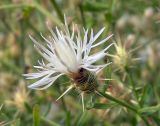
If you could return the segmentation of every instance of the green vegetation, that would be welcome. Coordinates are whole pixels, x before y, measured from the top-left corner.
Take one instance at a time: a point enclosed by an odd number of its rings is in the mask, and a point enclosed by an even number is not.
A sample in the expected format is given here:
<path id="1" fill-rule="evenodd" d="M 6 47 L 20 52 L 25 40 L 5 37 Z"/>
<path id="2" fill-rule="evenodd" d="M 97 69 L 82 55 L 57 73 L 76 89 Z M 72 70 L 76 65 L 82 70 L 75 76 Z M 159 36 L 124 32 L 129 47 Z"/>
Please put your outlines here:
<path id="1" fill-rule="evenodd" d="M 160 8 L 160 1 L 158 0 L 99 0 L 1 0 L 0 3 L 0 95 L 0 126 L 160 126 Z M 117 45 L 112 47 L 107 51 L 110 54 L 96 64 L 114 62 L 104 69 L 98 76 L 99 89 L 94 93 L 84 95 L 85 111 L 83 112 L 80 95 L 77 90 L 73 90 L 63 97 L 58 101 L 55 100 L 67 89 L 71 82 L 69 78 L 65 76 L 58 78 L 54 84 L 45 90 L 33 90 L 26 87 L 33 82 L 33 80 L 25 80 L 22 74 L 26 73 L 35 72 L 33 66 L 37 65 L 37 61 L 43 58 L 38 54 L 34 48 L 33 43 L 29 37 L 31 35 L 42 43 L 45 41 L 41 38 L 41 33 L 45 36 L 51 35 L 48 28 L 60 27 L 64 22 L 63 14 L 65 14 L 69 26 L 72 26 L 72 23 L 76 24 L 82 30 L 84 28 L 93 29 L 95 34 L 102 27 L 106 28 L 104 32 L 98 39 L 100 40 L 111 34 L 114 34 L 110 40 L 94 50 L 96 52 L 113 42 Z"/>

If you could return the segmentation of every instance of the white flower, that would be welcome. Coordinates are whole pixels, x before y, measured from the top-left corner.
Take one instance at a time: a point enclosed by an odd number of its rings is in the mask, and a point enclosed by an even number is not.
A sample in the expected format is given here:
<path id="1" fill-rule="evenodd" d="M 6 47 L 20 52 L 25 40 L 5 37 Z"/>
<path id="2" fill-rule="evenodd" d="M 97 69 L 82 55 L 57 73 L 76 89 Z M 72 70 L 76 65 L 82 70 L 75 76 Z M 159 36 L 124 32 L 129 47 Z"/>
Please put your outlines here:
<path id="1" fill-rule="evenodd" d="M 30 85 L 29 84 L 29 88 L 42 90 L 47 88 L 53 84 L 57 78 L 58 78 L 63 75 L 66 75 L 72 78 L 72 75 L 75 75 L 82 68 L 86 70 L 96 74 L 109 64 L 95 65 L 95 62 L 101 59 L 106 56 L 107 52 L 106 52 L 112 44 L 106 47 L 102 50 L 101 51 L 94 54 L 90 54 L 91 50 L 92 49 L 101 45 L 107 41 L 108 39 L 112 37 L 112 35 L 109 36 L 102 40 L 98 42 L 96 42 L 96 41 L 100 35 L 101 35 L 105 28 L 102 28 L 98 33 L 94 35 L 92 28 L 89 36 L 89 30 L 84 30 L 83 36 L 85 37 L 81 38 L 81 34 L 79 29 L 77 32 L 77 34 L 75 34 L 75 27 L 73 24 L 73 28 L 71 34 L 70 32 L 66 21 L 65 19 L 65 24 L 63 28 L 63 30 L 61 30 L 56 27 L 56 32 L 54 32 L 50 29 L 52 36 L 50 36 L 48 40 L 42 35 L 41 35 L 45 41 L 46 42 L 46 46 L 42 45 L 33 38 L 30 36 L 31 39 L 34 43 L 34 45 L 37 50 L 43 57 L 47 62 L 47 64 L 45 64 L 42 59 L 42 62 L 38 61 L 39 65 L 40 66 L 34 66 L 38 71 L 37 73 L 33 73 L 25 74 L 23 75 L 28 79 L 39 79 L 38 81 Z M 73 87 L 71 87 L 67 89 L 67 90 L 64 94 L 69 90 Z"/>

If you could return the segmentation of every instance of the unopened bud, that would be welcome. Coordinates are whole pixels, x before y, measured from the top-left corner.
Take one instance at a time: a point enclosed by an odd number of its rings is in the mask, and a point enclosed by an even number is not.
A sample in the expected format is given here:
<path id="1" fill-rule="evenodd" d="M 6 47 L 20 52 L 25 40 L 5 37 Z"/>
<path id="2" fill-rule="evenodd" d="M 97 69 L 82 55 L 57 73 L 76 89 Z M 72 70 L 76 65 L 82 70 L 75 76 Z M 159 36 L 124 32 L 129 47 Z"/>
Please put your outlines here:
<path id="1" fill-rule="evenodd" d="M 148 19 L 152 18 L 154 14 L 154 12 L 153 8 L 150 7 L 146 9 L 144 13 L 144 16 Z"/>

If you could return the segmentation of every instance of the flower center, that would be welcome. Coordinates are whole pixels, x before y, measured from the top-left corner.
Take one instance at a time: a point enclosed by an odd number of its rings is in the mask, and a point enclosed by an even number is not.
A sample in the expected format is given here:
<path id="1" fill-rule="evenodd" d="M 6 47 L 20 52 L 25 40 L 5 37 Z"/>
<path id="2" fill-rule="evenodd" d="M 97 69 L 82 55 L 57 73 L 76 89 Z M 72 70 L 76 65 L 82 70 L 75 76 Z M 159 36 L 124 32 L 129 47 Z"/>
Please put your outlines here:
<path id="1" fill-rule="evenodd" d="M 80 90 L 86 93 L 90 93 L 94 92 L 98 85 L 97 84 L 97 80 L 95 74 L 83 68 L 81 68 L 79 69 L 77 74 L 73 75 L 73 78 L 76 84 L 76 87 Z"/>

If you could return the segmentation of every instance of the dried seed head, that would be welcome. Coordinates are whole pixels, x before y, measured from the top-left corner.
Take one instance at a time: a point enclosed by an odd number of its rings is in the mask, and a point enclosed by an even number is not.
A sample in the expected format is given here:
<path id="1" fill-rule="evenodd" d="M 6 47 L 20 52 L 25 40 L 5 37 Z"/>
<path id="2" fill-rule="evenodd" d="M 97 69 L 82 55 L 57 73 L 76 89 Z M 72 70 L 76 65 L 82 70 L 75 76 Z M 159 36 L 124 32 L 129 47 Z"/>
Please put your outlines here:
<path id="1" fill-rule="evenodd" d="M 19 82 L 19 86 L 18 86 L 16 91 L 15 91 L 11 100 L 7 100 L 4 102 L 8 105 L 13 105 L 16 106 L 22 113 L 25 109 L 25 107 L 24 103 L 29 101 L 29 95 L 28 97 L 29 93 L 30 92 L 27 92 L 25 85 L 25 84 L 24 80 L 20 80 Z"/>

